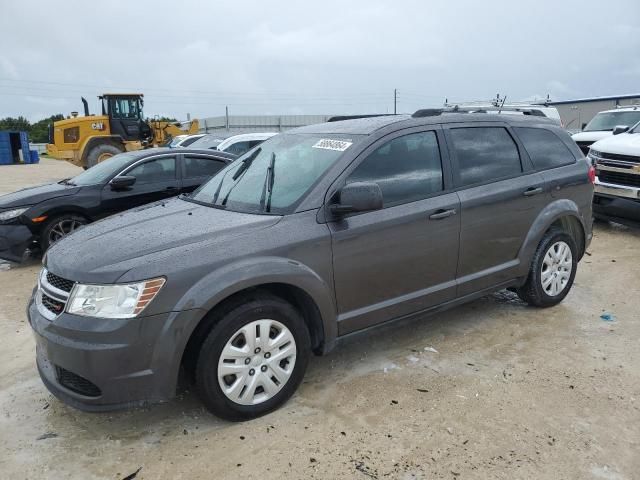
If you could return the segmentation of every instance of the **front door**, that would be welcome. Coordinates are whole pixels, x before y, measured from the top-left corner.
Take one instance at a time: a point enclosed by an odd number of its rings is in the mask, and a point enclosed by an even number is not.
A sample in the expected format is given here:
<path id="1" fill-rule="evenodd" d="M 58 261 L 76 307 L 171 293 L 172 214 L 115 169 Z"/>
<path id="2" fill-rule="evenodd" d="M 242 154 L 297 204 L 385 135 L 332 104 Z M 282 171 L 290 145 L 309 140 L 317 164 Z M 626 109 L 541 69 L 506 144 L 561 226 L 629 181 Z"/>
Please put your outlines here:
<path id="1" fill-rule="evenodd" d="M 134 185 L 126 189 L 113 190 L 108 183 L 104 188 L 102 194 L 102 210 L 105 216 L 159 200 L 167 199 L 180 193 L 180 182 L 177 175 L 175 155 L 151 158 L 134 165 L 119 175 L 134 176 L 136 180 Z"/>
<path id="2" fill-rule="evenodd" d="M 445 150 L 440 148 L 444 140 L 440 129 L 424 130 L 411 129 L 385 137 L 367 149 L 344 176 L 344 183 L 365 181 L 378 183 L 383 193 L 384 205 L 382 210 L 350 215 L 328 224 L 331 230 L 335 287 L 339 316 L 339 334 L 341 335 L 394 318 L 417 312 L 454 298 L 459 229 L 459 201 L 456 193 L 446 192 L 450 187 Z"/>

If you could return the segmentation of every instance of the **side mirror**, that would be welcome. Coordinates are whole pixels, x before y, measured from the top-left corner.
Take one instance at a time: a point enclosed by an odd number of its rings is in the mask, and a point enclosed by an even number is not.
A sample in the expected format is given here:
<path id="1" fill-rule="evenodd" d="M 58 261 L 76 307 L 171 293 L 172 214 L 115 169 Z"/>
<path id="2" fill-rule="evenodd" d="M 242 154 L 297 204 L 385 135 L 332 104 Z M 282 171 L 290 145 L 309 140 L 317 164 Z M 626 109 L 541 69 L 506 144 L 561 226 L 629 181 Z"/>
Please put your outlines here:
<path id="1" fill-rule="evenodd" d="M 115 177 L 110 181 L 110 185 L 112 190 L 121 190 L 129 188 L 134 185 L 136 181 L 136 177 L 127 175 L 119 176 Z"/>
<path id="2" fill-rule="evenodd" d="M 613 132 L 612 130 L 613 135 L 616 135 L 627 132 L 629 130 L 629 126 L 622 125 L 618 125 L 614 127 Z"/>
<path id="3" fill-rule="evenodd" d="M 356 182 L 345 185 L 338 193 L 339 202 L 330 206 L 331 214 L 338 215 L 355 212 L 360 212 L 378 210 L 383 207 L 383 196 L 379 184 L 372 182 Z"/>

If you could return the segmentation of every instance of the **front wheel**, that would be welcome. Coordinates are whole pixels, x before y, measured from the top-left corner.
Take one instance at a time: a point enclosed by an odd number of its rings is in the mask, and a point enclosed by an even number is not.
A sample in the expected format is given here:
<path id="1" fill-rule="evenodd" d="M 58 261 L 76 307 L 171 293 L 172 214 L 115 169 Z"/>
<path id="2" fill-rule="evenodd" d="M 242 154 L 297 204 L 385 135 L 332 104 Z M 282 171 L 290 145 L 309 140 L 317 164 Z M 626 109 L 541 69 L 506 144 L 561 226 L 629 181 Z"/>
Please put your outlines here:
<path id="1" fill-rule="evenodd" d="M 217 313 L 220 318 L 210 332 L 201 347 L 196 367 L 196 385 L 201 398 L 209 410 L 220 417 L 234 421 L 251 419 L 265 414 L 279 407 L 294 393 L 302 380 L 308 362 L 310 350 L 310 337 L 302 316 L 293 306 L 278 297 L 270 295 L 260 295 L 255 297 L 242 299 L 227 306 Z"/>
<path id="2" fill-rule="evenodd" d="M 88 223 L 87 219 L 81 216 L 73 214 L 67 214 L 51 218 L 44 227 L 40 236 L 40 245 L 43 252 L 45 252 L 50 246 L 79 228 Z"/>
<path id="3" fill-rule="evenodd" d="M 577 249 L 574 239 L 564 231 L 556 230 L 550 230 L 543 237 L 532 259 L 530 270 L 526 283 L 516 291 L 518 296 L 530 305 L 540 307 L 549 307 L 560 303 L 567 295 L 573 284 L 577 267 Z"/>

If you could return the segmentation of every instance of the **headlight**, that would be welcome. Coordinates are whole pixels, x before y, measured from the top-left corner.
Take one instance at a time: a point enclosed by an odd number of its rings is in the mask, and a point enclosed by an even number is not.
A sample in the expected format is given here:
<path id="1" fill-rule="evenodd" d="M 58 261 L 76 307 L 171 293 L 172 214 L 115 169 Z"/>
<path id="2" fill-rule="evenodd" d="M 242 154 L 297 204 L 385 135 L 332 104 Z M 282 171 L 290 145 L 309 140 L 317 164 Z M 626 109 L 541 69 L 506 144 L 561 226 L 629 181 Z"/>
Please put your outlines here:
<path id="1" fill-rule="evenodd" d="M 157 278 L 142 282 L 129 284 L 107 285 L 91 285 L 75 284 L 67 304 L 67 312 L 71 314 L 103 318 L 132 318 L 140 314 L 155 297 L 165 283 L 165 278 Z"/>
<path id="2" fill-rule="evenodd" d="M 27 210 L 28 210 L 28 207 L 24 207 L 26 208 L 21 208 L 0 212 L 0 221 L 4 221 L 9 220 L 16 218 L 21 215 Z"/>

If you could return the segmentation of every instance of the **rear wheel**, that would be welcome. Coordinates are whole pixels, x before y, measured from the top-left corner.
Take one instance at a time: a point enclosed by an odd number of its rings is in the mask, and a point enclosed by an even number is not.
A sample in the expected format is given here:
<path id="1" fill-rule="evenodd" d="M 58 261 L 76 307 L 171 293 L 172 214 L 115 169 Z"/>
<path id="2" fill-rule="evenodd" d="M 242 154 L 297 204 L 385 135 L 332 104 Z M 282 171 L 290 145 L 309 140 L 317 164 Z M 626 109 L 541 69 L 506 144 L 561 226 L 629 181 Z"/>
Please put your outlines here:
<path id="1" fill-rule="evenodd" d="M 122 150 L 113 144 L 104 143 L 92 147 L 87 155 L 86 159 L 87 167 L 90 168 L 107 159 L 122 152 Z"/>
<path id="2" fill-rule="evenodd" d="M 265 414 L 279 407 L 294 393 L 302 380 L 308 361 L 310 350 L 310 336 L 303 319 L 297 310 L 284 300 L 271 295 L 261 295 L 254 298 L 245 298 L 228 306 L 218 313 L 221 317 L 209 333 L 200 350 L 196 367 L 196 385 L 201 398 L 209 410 L 220 417 L 234 421 L 251 419 Z"/>
<path id="3" fill-rule="evenodd" d="M 526 283 L 516 291 L 519 297 L 532 306 L 545 307 L 556 305 L 564 299 L 570 290 L 574 281 L 577 265 L 577 249 L 574 239 L 564 231 L 558 230 L 549 230 L 542 239 L 533 257 L 528 277 Z"/>
<path id="4" fill-rule="evenodd" d="M 40 245 L 44 253 L 47 249 L 52 245 L 61 239 L 84 225 L 88 223 L 87 219 L 81 216 L 74 214 L 67 214 L 51 218 L 44 227 L 40 236 Z"/>

